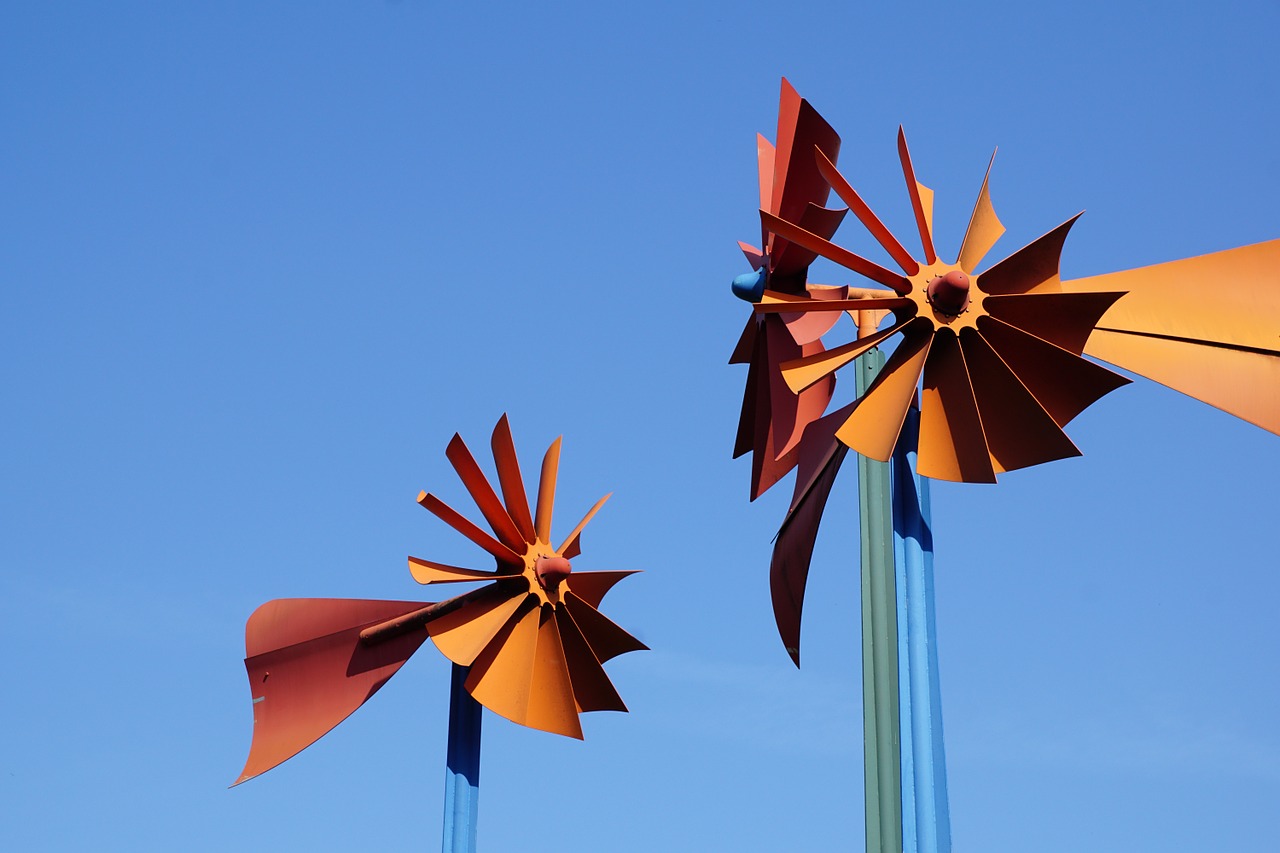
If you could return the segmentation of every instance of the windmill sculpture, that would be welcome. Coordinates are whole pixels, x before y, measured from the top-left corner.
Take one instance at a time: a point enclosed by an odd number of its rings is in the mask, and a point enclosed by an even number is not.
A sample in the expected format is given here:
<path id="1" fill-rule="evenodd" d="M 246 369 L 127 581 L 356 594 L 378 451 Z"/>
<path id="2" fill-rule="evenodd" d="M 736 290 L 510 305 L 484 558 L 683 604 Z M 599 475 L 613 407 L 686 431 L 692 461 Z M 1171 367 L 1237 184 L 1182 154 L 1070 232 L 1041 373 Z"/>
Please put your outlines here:
<path id="1" fill-rule="evenodd" d="M 558 438 L 544 456 L 534 513 L 530 510 L 506 415 L 497 422 L 491 440 L 501 499 L 459 435 L 454 435 L 445 453 L 491 529 L 491 536 L 433 494 L 421 493 L 417 502 L 496 559 L 494 571 L 455 567 L 410 556 L 410 572 L 420 584 L 486 582 L 479 588 L 439 603 L 333 599 L 282 599 L 265 603 L 251 615 L 246 628 L 246 661 L 254 709 L 253 737 L 248 760 L 235 785 L 266 772 L 309 746 L 356 710 L 391 678 L 429 636 L 453 665 L 444 837 L 444 851 L 474 851 L 481 706 L 524 726 L 581 739 L 580 712 L 627 709 L 600 664 L 617 655 L 647 647 L 599 612 L 600 601 L 612 586 L 634 571 L 571 572 L 570 561 L 579 555 L 581 533 L 609 496 L 597 502 L 557 548 L 550 535 L 561 442 Z"/>
<path id="2" fill-rule="evenodd" d="M 919 255 L 903 247 L 835 166 L 840 137 L 783 79 L 776 147 L 759 138 L 762 248 L 740 244 L 754 270 L 734 280 L 734 293 L 754 304 L 752 319 L 731 360 L 751 363 L 735 455 L 753 451 L 752 499 L 796 468 L 794 496 L 773 549 L 770 578 L 775 617 L 784 646 L 798 666 L 803 597 L 817 530 L 836 474 L 849 448 L 858 452 L 861 503 L 867 850 L 950 850 L 934 624 L 928 478 L 993 483 L 1000 473 L 1080 454 L 1062 428 L 1094 400 L 1130 381 L 1082 356 L 1089 355 L 1159 382 L 1280 434 L 1280 239 L 1161 265 L 1062 282 L 1058 261 L 1074 217 L 981 272 L 978 267 L 1004 231 L 990 200 L 986 175 L 955 263 L 941 260 L 933 243 L 933 192 L 918 182 L 902 130 L 896 145 L 920 244 Z M 831 241 L 849 210 L 885 250 L 896 270 L 863 258 Z M 834 287 L 808 283 L 808 265 L 820 255 L 880 287 Z M 855 402 L 828 414 L 837 370 L 854 364 L 857 392 Z M 855 339 L 828 349 L 821 341 L 845 313 L 858 329 Z M 848 209 L 825 208 L 831 190 Z M 898 344 L 886 361 L 880 345 L 893 340 Z"/>

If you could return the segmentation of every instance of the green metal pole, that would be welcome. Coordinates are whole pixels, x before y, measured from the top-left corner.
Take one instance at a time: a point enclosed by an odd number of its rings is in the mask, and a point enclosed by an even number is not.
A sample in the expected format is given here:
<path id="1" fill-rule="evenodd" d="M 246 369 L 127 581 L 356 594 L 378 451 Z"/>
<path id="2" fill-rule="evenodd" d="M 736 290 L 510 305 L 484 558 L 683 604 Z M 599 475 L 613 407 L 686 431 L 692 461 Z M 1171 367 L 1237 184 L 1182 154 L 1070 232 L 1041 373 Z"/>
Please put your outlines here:
<path id="1" fill-rule="evenodd" d="M 889 464 L 858 456 L 861 551 L 861 582 L 863 669 L 864 762 L 866 849 L 869 853 L 902 853 L 902 837 L 897 612 Z M 857 396 L 862 397 L 883 366 L 885 355 L 876 347 L 857 360 Z"/>

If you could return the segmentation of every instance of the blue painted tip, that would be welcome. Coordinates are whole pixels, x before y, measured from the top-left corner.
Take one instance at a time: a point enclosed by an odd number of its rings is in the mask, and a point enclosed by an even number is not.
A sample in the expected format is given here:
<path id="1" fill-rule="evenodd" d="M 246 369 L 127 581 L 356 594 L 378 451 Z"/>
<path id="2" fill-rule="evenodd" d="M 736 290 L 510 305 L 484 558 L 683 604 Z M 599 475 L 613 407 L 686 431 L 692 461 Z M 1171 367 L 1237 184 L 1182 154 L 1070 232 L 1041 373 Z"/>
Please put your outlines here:
<path id="1" fill-rule="evenodd" d="M 733 279 L 731 286 L 734 295 L 743 300 L 752 303 L 758 303 L 762 298 L 765 287 L 766 270 L 762 267 L 752 272 L 743 274 Z"/>

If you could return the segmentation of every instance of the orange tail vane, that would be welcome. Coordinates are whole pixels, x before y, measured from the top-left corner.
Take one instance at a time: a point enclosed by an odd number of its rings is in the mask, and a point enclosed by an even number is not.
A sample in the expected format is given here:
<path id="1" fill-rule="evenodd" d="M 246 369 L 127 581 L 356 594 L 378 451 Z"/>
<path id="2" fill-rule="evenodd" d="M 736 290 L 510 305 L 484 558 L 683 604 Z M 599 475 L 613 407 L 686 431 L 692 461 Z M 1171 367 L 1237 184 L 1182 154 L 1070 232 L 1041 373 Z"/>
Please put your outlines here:
<path id="1" fill-rule="evenodd" d="M 409 573 L 421 584 L 485 583 L 482 587 L 438 603 L 328 599 L 283 599 L 266 603 L 251 615 L 246 628 L 246 663 L 254 709 L 254 732 L 248 760 L 235 785 L 268 771 L 312 744 L 366 702 L 429 637 L 450 661 L 473 668 L 465 686 L 479 702 L 509 719 L 536 728 L 581 739 L 580 711 L 627 710 L 600 665 L 610 657 L 646 647 L 597 611 L 605 592 L 633 571 L 571 572 L 569 560 L 580 555 L 582 533 L 609 496 L 593 505 L 557 551 L 549 543 L 560 443 L 557 438 L 544 461 L 535 517 L 531 515 L 505 414 L 493 431 L 492 446 L 502 495 L 501 499 L 460 437 L 455 435 L 445 454 L 494 534 L 490 535 L 436 496 L 422 493 L 418 502 L 494 558 L 496 569 L 464 568 L 410 556 Z"/>
<path id="2" fill-rule="evenodd" d="M 1089 294 L 1098 291 L 1127 291 L 1127 295 L 1104 314 L 1083 352 L 1151 379 L 1280 435 L 1280 301 L 1280 239 L 1229 250 L 1152 266 L 1064 282 L 1063 287 L 1069 293 Z"/>

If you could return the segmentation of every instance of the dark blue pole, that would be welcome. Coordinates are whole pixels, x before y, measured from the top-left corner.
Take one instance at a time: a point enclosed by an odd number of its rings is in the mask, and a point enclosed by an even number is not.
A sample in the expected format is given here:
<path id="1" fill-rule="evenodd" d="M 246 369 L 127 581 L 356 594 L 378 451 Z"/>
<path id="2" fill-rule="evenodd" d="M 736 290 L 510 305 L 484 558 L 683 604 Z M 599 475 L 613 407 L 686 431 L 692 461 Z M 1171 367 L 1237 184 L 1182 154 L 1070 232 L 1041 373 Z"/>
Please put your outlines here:
<path id="1" fill-rule="evenodd" d="M 463 687 L 470 669 L 453 664 L 452 668 L 448 739 L 446 784 L 442 852 L 447 853 L 476 853 L 477 817 L 482 708 Z"/>

